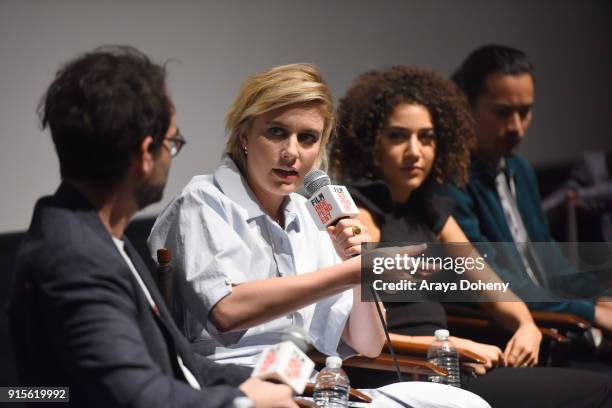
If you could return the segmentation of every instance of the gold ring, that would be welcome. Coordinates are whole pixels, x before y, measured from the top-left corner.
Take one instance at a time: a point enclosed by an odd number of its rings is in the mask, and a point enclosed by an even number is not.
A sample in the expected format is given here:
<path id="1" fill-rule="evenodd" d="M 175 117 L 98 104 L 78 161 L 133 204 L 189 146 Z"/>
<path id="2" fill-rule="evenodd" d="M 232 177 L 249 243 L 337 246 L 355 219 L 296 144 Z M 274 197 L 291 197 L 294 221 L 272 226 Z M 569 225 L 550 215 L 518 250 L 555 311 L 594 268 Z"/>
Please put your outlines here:
<path id="1" fill-rule="evenodd" d="M 352 229 L 353 236 L 354 235 L 359 235 L 362 231 L 360 227 L 355 225 L 351 227 Z"/>

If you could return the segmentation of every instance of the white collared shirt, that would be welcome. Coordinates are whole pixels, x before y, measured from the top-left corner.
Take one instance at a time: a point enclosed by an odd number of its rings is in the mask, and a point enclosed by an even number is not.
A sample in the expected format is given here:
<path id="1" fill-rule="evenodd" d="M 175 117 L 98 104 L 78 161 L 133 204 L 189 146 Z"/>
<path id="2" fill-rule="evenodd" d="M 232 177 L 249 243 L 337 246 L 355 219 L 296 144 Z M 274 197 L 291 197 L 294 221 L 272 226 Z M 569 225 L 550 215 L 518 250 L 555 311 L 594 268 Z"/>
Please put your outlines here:
<path id="1" fill-rule="evenodd" d="M 256 280 L 307 273 L 339 263 L 339 258 L 327 233 L 318 230 L 306 209 L 305 198 L 297 194 L 289 194 L 284 205 L 285 225 L 284 229 L 263 211 L 254 195 L 232 160 L 225 155 L 220 165 L 213 174 L 194 177 L 178 196 L 161 212 L 147 241 L 152 254 L 160 247 L 168 247 L 173 254 L 175 268 L 181 269 L 204 301 L 205 309 L 201 312 L 207 316 L 216 303 L 231 292 L 232 285 Z M 263 347 L 280 342 L 283 329 L 295 325 L 305 328 L 309 333 L 316 348 L 324 354 L 347 356 L 354 352 L 340 340 L 352 306 L 351 290 L 325 299 L 288 315 L 240 332 L 219 333 L 210 321 L 204 331 L 195 333 L 189 331 L 198 324 L 186 324 L 187 337 L 195 344 L 195 349 L 219 362 L 254 366 Z"/>
<path id="2" fill-rule="evenodd" d="M 506 171 L 507 166 L 504 158 L 502 158 L 498 166 L 495 182 L 497 191 L 504 214 L 510 231 L 519 253 L 527 274 L 533 283 L 539 287 L 543 286 L 544 275 L 538 272 L 543 269 L 538 268 L 538 262 L 537 254 L 533 248 L 527 231 L 519 211 L 516 199 L 516 189 L 514 177 L 509 176 Z"/>

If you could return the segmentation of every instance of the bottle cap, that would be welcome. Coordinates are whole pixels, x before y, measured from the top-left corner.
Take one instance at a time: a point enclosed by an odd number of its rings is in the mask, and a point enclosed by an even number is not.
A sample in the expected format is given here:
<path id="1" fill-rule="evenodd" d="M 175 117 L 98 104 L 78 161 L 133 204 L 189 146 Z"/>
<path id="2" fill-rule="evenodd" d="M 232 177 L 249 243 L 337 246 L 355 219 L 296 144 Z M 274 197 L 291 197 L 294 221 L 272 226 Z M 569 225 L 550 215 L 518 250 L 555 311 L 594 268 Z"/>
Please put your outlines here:
<path id="1" fill-rule="evenodd" d="M 250 398 L 242 396 L 243 397 L 236 397 L 232 402 L 232 407 L 235 408 L 254 408 L 255 406 L 253 402 Z"/>
<path id="2" fill-rule="evenodd" d="M 441 341 L 443 341 L 448 340 L 449 336 L 449 331 L 445 329 L 439 329 L 434 332 L 434 333 L 436 340 Z"/>
<path id="3" fill-rule="evenodd" d="M 342 360 L 340 357 L 336 356 L 330 356 L 326 358 L 326 367 L 333 368 L 340 368 L 342 365 Z"/>

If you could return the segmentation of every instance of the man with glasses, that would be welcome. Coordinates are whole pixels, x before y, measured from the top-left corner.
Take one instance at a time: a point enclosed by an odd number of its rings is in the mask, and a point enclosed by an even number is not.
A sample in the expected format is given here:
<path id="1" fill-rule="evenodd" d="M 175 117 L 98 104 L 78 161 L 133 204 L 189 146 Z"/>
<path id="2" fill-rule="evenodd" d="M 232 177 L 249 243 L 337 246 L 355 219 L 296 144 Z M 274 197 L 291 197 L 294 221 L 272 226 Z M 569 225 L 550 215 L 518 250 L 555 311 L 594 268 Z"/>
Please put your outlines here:
<path id="1" fill-rule="evenodd" d="M 10 318 L 20 382 L 26 386 L 68 387 L 71 406 L 130 407 L 227 407 L 242 399 L 259 407 L 295 407 L 289 387 L 249 378 L 249 370 L 235 366 L 221 366 L 192 353 L 189 344 L 176 327 L 144 263 L 123 233 L 134 214 L 148 204 L 161 200 L 172 157 L 177 155 L 185 142 L 175 123 L 174 108 L 166 89 L 164 68 L 150 61 L 148 57 L 132 47 L 102 47 L 71 61 L 60 70 L 42 100 L 39 109 L 43 127 L 49 127 L 59 159 L 62 182 L 55 194 L 38 200 L 29 230 L 17 256 L 16 275 L 11 291 Z"/>
<path id="2" fill-rule="evenodd" d="M 183 136 L 180 132 L 178 127 L 174 136 L 166 138 L 168 142 L 168 150 L 171 157 L 177 156 L 180 151 L 186 143 L 186 141 Z"/>

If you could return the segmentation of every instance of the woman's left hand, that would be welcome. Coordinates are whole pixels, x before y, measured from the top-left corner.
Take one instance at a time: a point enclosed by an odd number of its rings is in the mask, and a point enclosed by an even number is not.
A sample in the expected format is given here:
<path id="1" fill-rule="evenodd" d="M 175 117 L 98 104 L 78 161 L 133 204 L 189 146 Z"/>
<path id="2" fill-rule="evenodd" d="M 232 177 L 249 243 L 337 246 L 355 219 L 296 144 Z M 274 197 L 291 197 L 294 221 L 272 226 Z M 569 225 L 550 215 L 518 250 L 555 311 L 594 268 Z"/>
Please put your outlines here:
<path id="1" fill-rule="evenodd" d="M 366 242 L 372 242 L 372 239 L 369 234 L 366 226 L 357 219 L 352 219 L 346 218 L 340 220 L 336 225 L 327 227 L 327 231 L 331 238 L 336 251 L 340 257 L 344 260 L 351 258 L 353 256 L 361 254 L 361 243 Z"/>
<path id="2" fill-rule="evenodd" d="M 520 326 L 508 343 L 504 351 L 505 360 L 507 365 L 513 367 L 531 367 L 538 364 L 539 349 L 542 338 L 542 334 L 535 324 L 529 323 Z"/>

